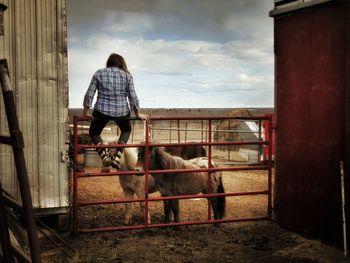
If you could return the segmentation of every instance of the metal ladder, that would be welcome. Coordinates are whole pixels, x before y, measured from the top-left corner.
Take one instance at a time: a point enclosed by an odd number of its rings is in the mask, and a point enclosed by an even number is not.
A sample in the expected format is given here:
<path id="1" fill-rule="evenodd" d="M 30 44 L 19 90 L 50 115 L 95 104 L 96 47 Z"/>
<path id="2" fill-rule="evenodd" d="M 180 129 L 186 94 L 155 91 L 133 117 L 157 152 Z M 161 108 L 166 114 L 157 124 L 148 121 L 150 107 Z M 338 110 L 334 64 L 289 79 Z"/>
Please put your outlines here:
<path id="1" fill-rule="evenodd" d="M 12 89 L 10 83 L 7 61 L 6 59 L 0 59 L 0 80 L 9 130 L 10 136 L 0 136 L 0 144 L 6 144 L 12 146 L 14 159 L 17 173 L 17 178 L 21 196 L 23 211 L 23 217 L 27 233 L 31 258 L 15 246 L 11 244 L 5 209 L 5 205 L 12 207 L 16 204 L 16 201 L 3 194 L 3 190 L 0 181 L 0 238 L 3 255 L 2 260 L 10 263 L 15 262 L 14 257 L 15 257 L 21 262 L 28 262 L 41 263 L 41 252 L 37 234 L 31 194 L 23 147 L 24 149 L 24 144 L 22 132 L 20 131 L 19 126 L 14 98 Z"/>

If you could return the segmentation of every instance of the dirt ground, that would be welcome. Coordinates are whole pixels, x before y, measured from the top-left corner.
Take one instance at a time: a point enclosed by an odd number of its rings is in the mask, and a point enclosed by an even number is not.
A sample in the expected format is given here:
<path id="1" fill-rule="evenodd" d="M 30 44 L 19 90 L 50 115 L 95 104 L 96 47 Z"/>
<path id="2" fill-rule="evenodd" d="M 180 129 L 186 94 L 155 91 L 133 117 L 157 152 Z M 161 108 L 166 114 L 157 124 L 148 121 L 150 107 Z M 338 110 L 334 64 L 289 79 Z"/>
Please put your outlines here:
<path id="1" fill-rule="evenodd" d="M 66 236 L 65 240 L 77 251 L 72 257 L 68 257 L 56 248 L 48 245 L 44 246 L 43 262 L 188 262 L 252 262 L 274 262 L 278 263 L 301 262 L 307 263 L 312 262 L 348 262 L 339 249 L 322 243 L 316 240 L 307 239 L 297 234 L 282 229 L 270 222 L 247 223 L 236 223 L 224 224 L 218 227 L 210 225 L 194 226 L 185 226 L 174 228 L 107 232 L 103 233 L 83 234 L 76 236 Z"/>
<path id="2" fill-rule="evenodd" d="M 188 262 L 266 262 L 271 263 L 278 262 L 350 262 L 345 258 L 341 249 L 301 235 L 281 228 L 271 221 L 244 222 L 224 223 L 218 226 L 210 225 L 201 225 L 143 229 L 139 230 L 122 230 L 105 232 L 72 234 L 68 232 L 60 234 L 63 238 L 76 252 L 67 257 L 64 251 L 51 244 L 48 240 L 42 238 L 43 262 Z M 114 204 L 110 205 L 97 205 L 81 207 L 78 212 L 80 228 L 87 228 L 123 226 L 124 204 Z M 79 179 L 78 188 L 78 200 L 106 200 L 114 198 L 124 198 L 117 176 L 83 178 Z M 245 196 L 227 197 L 227 206 L 226 219 L 233 219 L 257 217 L 263 217 L 267 215 L 267 195 L 258 195 L 254 196 Z M 223 173 L 225 192 L 261 191 L 267 189 L 267 171 L 240 171 Z M 206 220 L 208 203 L 206 199 L 180 200 L 181 219 L 182 222 Z M 153 224 L 163 223 L 163 206 L 161 202 L 151 202 L 149 207 Z M 143 215 L 135 202 L 132 225 L 143 225 Z M 160 196 L 156 193 L 149 196 Z M 67 248 L 63 249 L 69 252 Z"/>

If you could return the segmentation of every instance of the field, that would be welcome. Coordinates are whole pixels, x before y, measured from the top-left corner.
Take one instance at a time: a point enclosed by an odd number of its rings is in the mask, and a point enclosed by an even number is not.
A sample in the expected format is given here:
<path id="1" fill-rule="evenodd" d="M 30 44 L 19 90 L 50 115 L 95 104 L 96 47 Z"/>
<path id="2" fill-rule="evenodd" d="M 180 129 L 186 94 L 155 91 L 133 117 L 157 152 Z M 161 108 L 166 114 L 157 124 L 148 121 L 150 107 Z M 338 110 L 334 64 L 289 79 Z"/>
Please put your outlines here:
<path id="1" fill-rule="evenodd" d="M 251 221 L 247 222 L 224 223 L 219 225 L 201 225 L 143 229 L 139 230 L 124 230 L 73 235 L 67 232 L 62 234 L 64 238 L 76 252 L 69 257 L 60 249 L 52 245 L 46 240 L 42 238 L 43 256 L 45 262 L 211 262 L 305 262 L 350 262 L 344 257 L 341 249 L 281 228 L 272 221 Z M 80 220 L 79 227 L 84 228 L 123 226 L 124 204 L 82 206 L 78 212 Z M 78 200 L 103 200 L 124 197 L 117 176 L 79 178 L 78 191 Z M 258 217 L 263 217 L 267 215 L 267 195 L 256 195 L 254 196 L 245 196 L 227 197 L 227 208 L 226 219 L 232 219 Z M 258 191 L 267 189 L 267 171 L 232 171 L 223 173 L 224 185 L 226 192 Z M 188 125 L 175 123 L 163 127 L 154 125 L 153 138 L 159 142 L 181 142 L 202 140 L 203 136 L 207 139 L 207 133 L 203 134 L 203 127 L 201 123 Z M 260 159 L 250 152 L 257 153 L 261 152 L 258 148 L 250 149 L 229 148 L 215 147 L 212 153 L 213 159 L 223 167 L 246 163 L 255 162 Z M 207 218 L 208 203 L 206 199 L 180 200 L 181 222 L 204 220 Z M 163 206 L 161 202 L 151 202 L 149 207 L 153 224 L 163 223 Z M 138 225 L 143 224 L 143 215 L 135 202 L 132 225 Z M 135 139 L 135 143 L 142 138 L 143 132 L 137 129 L 133 135 Z M 101 168 L 90 168 L 85 171 L 97 171 Z M 83 164 L 83 154 L 78 158 Z M 178 131 L 185 128 L 193 131 Z M 150 197 L 159 196 L 157 192 Z"/>
<path id="2" fill-rule="evenodd" d="M 330 262 L 346 262 L 340 249 L 324 244 L 317 240 L 308 239 L 298 234 L 282 229 L 272 222 L 268 221 L 253 222 L 225 223 L 219 226 L 209 225 L 203 225 L 172 227 L 155 229 L 115 231 L 73 235 L 66 233 L 63 238 L 77 251 L 70 259 L 63 252 L 45 241 L 43 248 L 44 262 L 214 262 Z M 122 225 L 122 218 L 124 210 L 123 204 L 116 205 L 99 205 L 84 207 L 79 210 L 79 215 L 82 221 L 80 227 L 96 227 Z M 98 177 L 81 180 L 79 192 L 81 200 L 114 198 L 123 196 L 117 177 Z M 258 196 L 254 197 L 232 197 L 227 199 L 227 218 L 249 217 L 262 216 L 266 215 L 266 196 Z M 256 172 L 227 172 L 224 176 L 224 184 L 227 191 L 257 190 L 266 187 L 266 172 L 260 171 Z M 207 201 L 202 199 L 181 201 L 181 217 L 183 221 L 194 220 L 201 220 L 206 218 Z M 152 223 L 161 223 L 163 215 L 162 204 L 158 202 L 150 206 Z M 134 208 L 133 224 L 142 224 L 143 216 L 135 204 Z"/>

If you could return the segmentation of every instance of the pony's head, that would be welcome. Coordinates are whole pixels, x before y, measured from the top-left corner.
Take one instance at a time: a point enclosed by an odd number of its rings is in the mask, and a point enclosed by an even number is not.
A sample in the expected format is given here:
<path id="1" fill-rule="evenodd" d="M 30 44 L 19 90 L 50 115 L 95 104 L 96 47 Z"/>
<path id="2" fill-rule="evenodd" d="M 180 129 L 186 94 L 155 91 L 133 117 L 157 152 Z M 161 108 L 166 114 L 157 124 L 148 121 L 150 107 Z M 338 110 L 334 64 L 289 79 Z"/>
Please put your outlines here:
<path id="1" fill-rule="evenodd" d="M 149 147 L 148 150 L 148 157 L 146 161 L 146 147 L 140 147 L 138 152 L 138 156 L 137 165 L 141 165 L 145 170 L 146 163 L 148 163 L 149 169 L 161 169 L 160 165 L 159 167 L 160 159 L 162 158 L 159 158 L 160 148 L 158 147 Z"/>
<path id="2" fill-rule="evenodd" d="M 146 161 L 146 149 L 145 147 L 141 147 L 140 149 L 139 147 L 138 160 L 139 164 L 143 164 L 141 165 L 145 168 L 146 162 L 148 162 L 149 169 L 153 170 L 157 170 L 176 169 L 183 168 L 183 160 L 181 157 L 175 156 L 170 155 L 172 154 L 167 153 L 163 147 L 149 147 L 148 150 L 148 158 Z"/>

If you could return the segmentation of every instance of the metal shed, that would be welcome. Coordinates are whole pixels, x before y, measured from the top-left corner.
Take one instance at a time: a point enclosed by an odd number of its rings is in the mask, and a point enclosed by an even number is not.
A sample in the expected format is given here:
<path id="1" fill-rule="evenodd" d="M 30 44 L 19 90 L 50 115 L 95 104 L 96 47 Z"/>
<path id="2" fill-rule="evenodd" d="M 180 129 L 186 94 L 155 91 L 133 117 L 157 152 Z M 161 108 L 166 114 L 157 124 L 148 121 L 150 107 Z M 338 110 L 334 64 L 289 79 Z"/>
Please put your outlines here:
<path id="1" fill-rule="evenodd" d="M 343 161 L 345 166 L 346 214 L 349 223 L 349 167 L 350 145 L 350 9 L 350 1 L 344 0 L 321 0 L 297 1 L 275 0 L 275 8 L 270 13 L 274 20 L 275 60 L 275 102 L 276 130 L 276 175 L 275 210 L 277 223 L 283 227 L 297 231 L 307 233 L 329 242 L 342 242 L 342 220 L 341 175 L 340 162 Z"/>
<path id="2" fill-rule="evenodd" d="M 34 208 L 42 209 L 51 208 L 58 208 L 67 206 L 67 168 L 60 155 L 67 151 L 66 138 L 66 126 L 68 110 L 67 36 L 66 17 L 65 8 L 66 4 L 65 0 L 28 0 L 24 1 L 16 0 L 0 0 L 8 8 L 4 15 L 4 36 L 0 38 L 0 58 L 7 58 L 9 65 L 9 71 L 14 92 L 20 126 L 23 133 L 25 145 L 25 154 Z M 11 147 L 0 145 L 0 177 L 3 188 L 16 198 L 20 199 L 16 179 Z M 0 100 L 0 135 L 8 135 L 8 129 L 4 109 L 3 100 Z"/>

